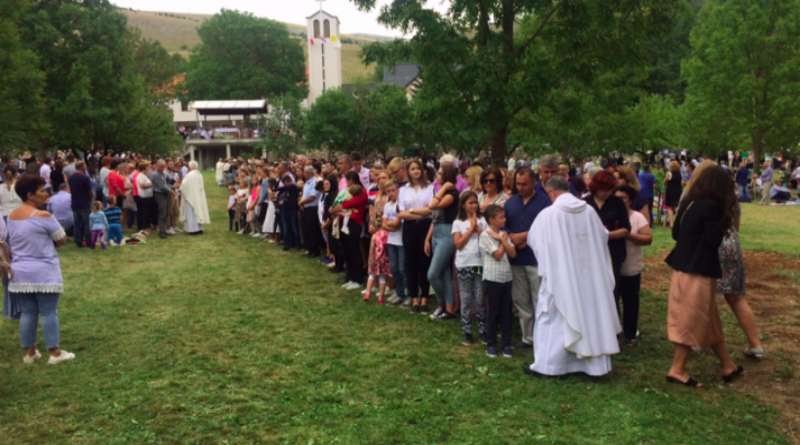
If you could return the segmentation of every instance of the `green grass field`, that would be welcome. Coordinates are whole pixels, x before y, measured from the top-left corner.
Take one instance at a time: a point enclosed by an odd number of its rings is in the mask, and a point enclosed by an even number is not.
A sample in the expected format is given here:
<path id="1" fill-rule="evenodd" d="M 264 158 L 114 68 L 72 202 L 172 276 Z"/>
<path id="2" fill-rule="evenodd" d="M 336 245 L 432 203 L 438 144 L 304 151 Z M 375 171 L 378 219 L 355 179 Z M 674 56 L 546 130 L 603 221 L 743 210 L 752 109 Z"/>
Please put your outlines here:
<path id="1" fill-rule="evenodd" d="M 665 299 L 643 297 L 640 346 L 614 357 L 614 373 L 600 381 L 576 376 L 563 381 L 531 379 L 519 367 L 533 358 L 522 353 L 511 359 L 485 357 L 483 346 L 462 347 L 458 322 L 436 322 L 400 309 L 362 302 L 357 291 L 343 291 L 320 264 L 294 253 L 282 253 L 276 245 L 227 232 L 226 192 L 213 184 L 213 174 L 206 174 L 213 223 L 202 237 L 174 236 L 164 241 L 155 237 L 147 244 L 93 252 L 68 246 L 60 249 L 65 288 L 60 307 L 62 347 L 77 354 L 76 361 L 57 366 L 22 364 L 17 323 L 0 319 L 0 444 L 376 444 L 727 444 L 787 444 L 778 424 L 780 414 L 765 401 L 722 386 L 716 362 L 707 354 L 691 360 L 692 373 L 707 385 L 698 391 L 664 383 L 673 350 L 665 335 Z M 745 210 L 745 233 L 763 234 L 752 246 L 798 250 L 797 237 L 788 237 L 771 223 L 791 220 L 789 229 L 797 231 L 797 208 L 772 214 L 770 222 Z M 667 245 L 665 230 L 658 230 L 658 243 Z M 736 326 L 726 322 L 726 331 L 739 335 Z M 737 350 L 734 359 L 745 361 Z"/>
<path id="2" fill-rule="evenodd" d="M 171 53 L 178 53 L 188 60 L 191 48 L 201 43 L 195 28 L 212 15 L 175 13 L 173 14 L 184 18 L 160 16 L 154 11 L 138 11 L 120 10 L 127 18 L 129 26 L 136 27 L 142 31 L 143 37 L 158 41 Z M 342 44 L 341 52 L 342 56 L 342 83 L 353 83 L 358 79 L 370 77 L 374 71 L 374 64 L 366 66 L 359 59 L 360 44 Z M 286 24 L 290 32 L 295 34 L 306 31 L 306 27 L 302 25 Z M 363 44 L 374 40 L 361 37 L 344 34 L 340 37 L 348 38 Z M 307 43 L 302 41 L 304 52 L 307 52 Z"/>

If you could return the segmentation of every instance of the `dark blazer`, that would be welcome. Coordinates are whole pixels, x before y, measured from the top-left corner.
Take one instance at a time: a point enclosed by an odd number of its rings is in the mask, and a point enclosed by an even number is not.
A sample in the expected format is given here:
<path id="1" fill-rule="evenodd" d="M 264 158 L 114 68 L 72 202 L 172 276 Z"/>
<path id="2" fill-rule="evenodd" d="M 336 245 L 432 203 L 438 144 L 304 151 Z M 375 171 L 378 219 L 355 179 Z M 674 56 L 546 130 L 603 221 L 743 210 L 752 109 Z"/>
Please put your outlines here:
<path id="1" fill-rule="evenodd" d="M 706 277 L 721 278 L 722 274 L 718 251 L 724 237 L 723 231 L 719 229 L 722 214 L 719 204 L 711 200 L 699 200 L 692 203 L 683 203 L 677 213 L 672 231 L 672 235 L 677 244 L 665 261 L 675 270 L 686 273 L 698 274 Z"/>

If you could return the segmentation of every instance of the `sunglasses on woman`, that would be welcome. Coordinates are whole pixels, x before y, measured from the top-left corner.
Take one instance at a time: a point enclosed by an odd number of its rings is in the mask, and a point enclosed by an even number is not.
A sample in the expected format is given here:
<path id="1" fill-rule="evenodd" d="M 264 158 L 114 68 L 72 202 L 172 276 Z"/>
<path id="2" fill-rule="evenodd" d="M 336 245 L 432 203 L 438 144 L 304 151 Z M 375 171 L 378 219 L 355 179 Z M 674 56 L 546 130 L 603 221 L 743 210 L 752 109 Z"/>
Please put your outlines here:
<path id="1" fill-rule="evenodd" d="M 496 183 L 496 179 L 494 178 L 486 178 L 483 180 L 483 184 L 492 184 Z"/>

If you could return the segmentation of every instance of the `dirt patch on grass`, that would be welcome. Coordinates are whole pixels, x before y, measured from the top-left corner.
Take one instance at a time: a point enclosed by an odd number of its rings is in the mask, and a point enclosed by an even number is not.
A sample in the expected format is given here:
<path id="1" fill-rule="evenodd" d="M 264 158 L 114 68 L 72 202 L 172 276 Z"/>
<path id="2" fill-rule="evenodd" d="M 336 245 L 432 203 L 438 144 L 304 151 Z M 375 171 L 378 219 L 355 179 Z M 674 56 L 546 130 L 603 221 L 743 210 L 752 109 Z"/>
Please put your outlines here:
<path id="1" fill-rule="evenodd" d="M 800 257 L 765 251 L 744 251 L 747 285 L 747 299 L 755 314 L 762 341 L 767 355 L 763 360 L 746 359 L 741 352 L 747 345 L 744 335 L 739 329 L 733 336 L 729 330 L 726 339 L 730 350 L 734 352 L 734 360 L 744 364 L 747 375 L 735 384 L 734 389 L 755 395 L 782 412 L 782 429 L 792 443 L 800 444 L 800 381 L 797 376 L 800 369 L 800 292 Z M 643 285 L 647 289 L 666 298 L 670 282 L 670 269 L 663 261 L 669 251 L 665 250 L 659 255 L 646 258 Z M 720 298 L 719 305 L 724 318 L 735 320 L 724 300 Z"/>

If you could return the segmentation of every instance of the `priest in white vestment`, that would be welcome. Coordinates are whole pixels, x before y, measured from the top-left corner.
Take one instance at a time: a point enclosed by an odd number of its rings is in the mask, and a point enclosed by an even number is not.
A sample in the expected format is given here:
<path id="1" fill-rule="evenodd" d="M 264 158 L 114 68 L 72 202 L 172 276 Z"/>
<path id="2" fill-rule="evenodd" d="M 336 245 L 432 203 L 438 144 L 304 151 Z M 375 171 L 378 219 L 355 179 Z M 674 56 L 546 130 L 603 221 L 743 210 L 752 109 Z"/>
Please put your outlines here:
<path id="1" fill-rule="evenodd" d="M 180 221 L 184 221 L 184 230 L 190 234 L 198 234 L 202 233 L 204 224 L 210 224 L 210 220 L 207 202 L 204 187 L 204 183 L 202 175 L 197 169 L 198 165 L 196 161 L 189 161 L 189 172 L 183 180 L 180 188 L 182 199 L 182 204 L 180 210 Z"/>
<path id="2" fill-rule="evenodd" d="M 224 170 L 224 166 L 223 159 L 221 158 L 220 157 L 216 165 L 216 180 L 219 186 L 221 186 L 225 185 Z"/>
<path id="3" fill-rule="evenodd" d="M 596 212 L 583 201 L 571 195 L 568 181 L 563 176 L 555 176 L 547 182 L 546 190 L 554 204 L 540 213 L 529 230 L 528 241 L 538 260 L 538 272 L 542 279 L 539 294 L 533 335 L 534 363 L 522 365 L 526 373 L 536 375 L 556 376 L 574 373 L 584 373 L 591 376 L 602 376 L 612 371 L 610 355 L 620 352 L 617 336 L 621 329 L 613 292 L 615 283 L 607 244 L 608 234 Z"/>

